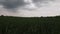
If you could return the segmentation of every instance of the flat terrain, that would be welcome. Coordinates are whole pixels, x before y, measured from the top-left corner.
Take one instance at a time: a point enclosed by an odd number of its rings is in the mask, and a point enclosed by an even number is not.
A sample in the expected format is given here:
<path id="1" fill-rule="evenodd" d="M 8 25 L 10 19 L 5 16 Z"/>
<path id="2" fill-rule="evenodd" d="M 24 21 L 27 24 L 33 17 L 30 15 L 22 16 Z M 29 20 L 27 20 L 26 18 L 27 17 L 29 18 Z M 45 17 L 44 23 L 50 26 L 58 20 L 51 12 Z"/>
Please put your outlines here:
<path id="1" fill-rule="evenodd" d="M 0 34 L 60 34 L 60 16 L 50 17 L 29 17 L 31 18 L 25 17 L 18 17 L 6 16 L 0 16 Z"/>

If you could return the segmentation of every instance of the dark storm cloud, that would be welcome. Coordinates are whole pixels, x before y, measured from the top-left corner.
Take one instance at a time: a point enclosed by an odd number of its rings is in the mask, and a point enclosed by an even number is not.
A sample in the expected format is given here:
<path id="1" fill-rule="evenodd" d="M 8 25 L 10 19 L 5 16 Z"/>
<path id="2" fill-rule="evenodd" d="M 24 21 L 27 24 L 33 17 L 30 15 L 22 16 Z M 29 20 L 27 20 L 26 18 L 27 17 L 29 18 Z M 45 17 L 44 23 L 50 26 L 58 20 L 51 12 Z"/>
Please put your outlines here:
<path id="1" fill-rule="evenodd" d="M 15 8 L 24 6 L 26 3 L 25 4 L 24 0 L 0 0 L 0 4 L 1 4 L 5 7 L 3 8 L 10 9 L 15 9 Z"/>

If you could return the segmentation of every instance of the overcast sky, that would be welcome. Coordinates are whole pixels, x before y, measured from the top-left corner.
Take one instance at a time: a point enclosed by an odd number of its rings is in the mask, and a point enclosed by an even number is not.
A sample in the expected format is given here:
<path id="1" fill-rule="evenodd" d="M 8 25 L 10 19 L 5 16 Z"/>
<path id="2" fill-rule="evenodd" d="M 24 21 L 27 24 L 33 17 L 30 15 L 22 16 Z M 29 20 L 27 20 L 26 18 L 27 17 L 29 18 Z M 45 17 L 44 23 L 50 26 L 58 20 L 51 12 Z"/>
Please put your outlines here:
<path id="1" fill-rule="evenodd" d="M 0 15 L 10 16 L 14 16 L 25 17 L 34 17 L 47 16 L 53 16 L 60 15 L 60 0 L 0 0 Z"/>

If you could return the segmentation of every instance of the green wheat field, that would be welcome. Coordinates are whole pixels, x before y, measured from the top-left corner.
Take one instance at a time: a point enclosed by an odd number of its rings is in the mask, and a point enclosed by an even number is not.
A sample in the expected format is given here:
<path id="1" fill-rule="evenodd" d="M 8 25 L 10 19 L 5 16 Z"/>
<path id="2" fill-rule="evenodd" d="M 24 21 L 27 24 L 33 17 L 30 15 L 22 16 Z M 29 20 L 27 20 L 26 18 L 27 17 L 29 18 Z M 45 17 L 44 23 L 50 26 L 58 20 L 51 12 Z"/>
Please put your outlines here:
<path id="1" fill-rule="evenodd" d="M 28 17 L 30 18 L 26 17 L 19 17 L 7 16 L 0 16 L 0 34 L 60 34 L 60 16 L 50 17 Z"/>

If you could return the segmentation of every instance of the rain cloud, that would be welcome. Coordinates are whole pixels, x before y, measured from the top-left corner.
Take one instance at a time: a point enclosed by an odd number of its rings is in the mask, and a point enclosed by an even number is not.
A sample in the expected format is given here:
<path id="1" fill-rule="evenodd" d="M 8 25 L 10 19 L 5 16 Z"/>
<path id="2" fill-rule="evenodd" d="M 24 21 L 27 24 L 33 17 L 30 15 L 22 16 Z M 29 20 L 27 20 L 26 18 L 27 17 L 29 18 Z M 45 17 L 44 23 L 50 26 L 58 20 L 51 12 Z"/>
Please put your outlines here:
<path id="1" fill-rule="evenodd" d="M 21 7 L 27 4 L 23 1 L 25 0 L 0 0 L 0 5 L 3 5 L 4 8 L 9 9 L 14 9 L 18 7 Z"/>

